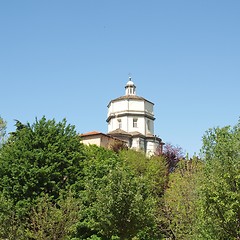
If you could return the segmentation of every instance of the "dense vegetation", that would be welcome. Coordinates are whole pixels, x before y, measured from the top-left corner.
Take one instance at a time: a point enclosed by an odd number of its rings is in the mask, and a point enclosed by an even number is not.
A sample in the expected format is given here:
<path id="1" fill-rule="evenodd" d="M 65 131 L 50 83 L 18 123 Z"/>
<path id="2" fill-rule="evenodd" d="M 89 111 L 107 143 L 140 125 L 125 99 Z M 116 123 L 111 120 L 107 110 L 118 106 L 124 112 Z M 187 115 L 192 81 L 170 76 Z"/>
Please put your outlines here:
<path id="1" fill-rule="evenodd" d="M 83 145 L 73 126 L 67 124 L 66 119 L 58 123 L 54 120 L 48 120 L 44 117 L 31 124 L 24 124 L 16 121 L 16 131 L 12 133 L 6 141 L 5 137 L 6 123 L 0 117 L 0 138 L 1 142 L 0 159 L 0 239 L 24 240 L 29 239 L 45 240 L 64 239 L 118 240 L 130 239 L 134 240 L 175 239 L 209 239 L 213 240 L 230 239 L 240 239 L 240 123 L 233 127 L 216 128 L 208 130 L 203 138 L 202 156 L 189 159 L 181 153 L 180 149 L 167 144 L 164 154 L 147 158 L 143 153 L 124 149 L 117 151 L 109 150 L 92 145 L 88 146 Z"/>

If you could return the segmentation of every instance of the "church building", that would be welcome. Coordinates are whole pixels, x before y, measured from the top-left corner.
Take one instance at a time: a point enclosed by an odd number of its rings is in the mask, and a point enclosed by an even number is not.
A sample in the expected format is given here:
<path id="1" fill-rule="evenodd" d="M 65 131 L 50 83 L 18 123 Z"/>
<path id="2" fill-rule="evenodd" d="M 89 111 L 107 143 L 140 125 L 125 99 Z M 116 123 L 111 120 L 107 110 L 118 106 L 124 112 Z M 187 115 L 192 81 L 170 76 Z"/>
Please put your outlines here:
<path id="1" fill-rule="evenodd" d="M 136 87 L 131 78 L 130 78 L 125 87 L 125 95 L 117 98 L 110 101 L 108 105 L 108 114 L 107 119 L 108 127 L 108 131 L 107 135 L 116 138 L 121 139 L 127 142 L 128 147 L 133 149 L 140 150 L 144 151 L 147 155 L 152 155 L 157 152 L 162 152 L 162 148 L 163 144 L 162 140 L 154 134 L 154 120 L 155 120 L 153 108 L 154 107 L 154 103 L 142 97 L 136 95 Z"/>
<path id="2" fill-rule="evenodd" d="M 85 144 L 95 144 L 103 147 L 110 148 L 113 143 L 117 141 L 127 145 L 127 147 L 133 149 L 145 152 L 149 156 L 153 155 L 156 153 L 162 153 L 162 148 L 164 144 L 162 141 L 162 139 L 154 135 L 154 121 L 155 119 L 153 110 L 154 104 L 150 101 L 142 97 L 136 95 L 136 87 L 130 77 L 125 87 L 125 95 L 117 98 L 110 101 L 107 107 L 108 107 L 107 121 L 108 125 L 108 133 L 105 134 L 100 132 L 95 131 L 87 133 L 81 134 L 82 142 Z"/>

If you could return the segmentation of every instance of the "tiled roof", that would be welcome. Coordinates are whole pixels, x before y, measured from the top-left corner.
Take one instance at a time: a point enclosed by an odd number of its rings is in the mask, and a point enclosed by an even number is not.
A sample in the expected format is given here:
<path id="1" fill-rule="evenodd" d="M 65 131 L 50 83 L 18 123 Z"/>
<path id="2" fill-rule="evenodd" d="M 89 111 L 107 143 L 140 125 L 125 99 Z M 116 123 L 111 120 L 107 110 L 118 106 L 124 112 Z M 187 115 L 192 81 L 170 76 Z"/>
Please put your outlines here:
<path id="1" fill-rule="evenodd" d="M 146 136 L 141 133 L 137 131 L 131 132 L 127 132 L 119 128 L 115 130 L 108 133 L 108 135 L 127 135 L 135 137 L 134 136 L 150 137 L 154 137 L 154 135 L 148 135 Z"/>
<path id="2" fill-rule="evenodd" d="M 131 135 L 131 134 L 119 128 L 115 130 L 108 133 L 110 135 L 111 135 L 114 134 L 112 135 L 117 134 L 130 135 Z"/>
<path id="3" fill-rule="evenodd" d="M 133 131 L 135 132 L 129 132 L 129 134 L 131 134 L 133 136 L 145 136 L 143 134 L 137 131 Z"/>
<path id="4" fill-rule="evenodd" d="M 89 132 L 81 134 L 79 135 L 83 136 L 87 136 L 94 135 L 103 134 L 103 133 L 96 131 L 91 131 L 93 132 Z"/>
<path id="5" fill-rule="evenodd" d="M 121 96 L 111 101 L 114 101 L 124 99 L 132 99 L 143 100 L 147 100 L 145 98 L 135 95 L 123 95 L 125 96 Z"/>
<path id="6" fill-rule="evenodd" d="M 117 98 L 110 101 L 111 102 L 120 101 L 118 100 L 130 99 L 141 100 L 149 102 L 153 104 L 152 102 L 142 97 L 135 95 L 123 95 L 125 96 L 121 96 Z"/>
<path id="7" fill-rule="evenodd" d="M 145 135 L 137 131 L 131 132 L 127 132 L 123 130 L 118 128 L 118 129 L 115 130 L 108 133 L 108 135 L 111 135 L 109 136 L 114 135 L 112 136 L 116 135 L 116 136 L 120 137 L 120 135 L 122 135 L 134 137 L 140 137 L 154 139 L 159 139 L 157 140 L 162 141 L 162 139 L 155 135 L 149 134 L 147 134 Z"/>
<path id="8" fill-rule="evenodd" d="M 124 142 L 126 141 L 123 140 L 118 138 L 104 133 L 96 131 L 93 131 L 91 132 L 84 133 L 79 135 L 84 138 L 85 137 L 97 135 L 101 135 L 106 137 L 109 138 Z"/>

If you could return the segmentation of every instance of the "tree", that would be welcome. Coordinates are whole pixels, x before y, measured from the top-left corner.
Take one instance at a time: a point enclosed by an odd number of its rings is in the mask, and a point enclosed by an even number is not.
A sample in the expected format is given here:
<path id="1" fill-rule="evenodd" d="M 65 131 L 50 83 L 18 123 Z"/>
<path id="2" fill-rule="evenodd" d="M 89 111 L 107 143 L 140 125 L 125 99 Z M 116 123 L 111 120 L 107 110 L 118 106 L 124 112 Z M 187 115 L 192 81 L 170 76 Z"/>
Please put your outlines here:
<path id="1" fill-rule="evenodd" d="M 182 148 L 178 146 L 175 146 L 169 143 L 166 143 L 164 146 L 162 155 L 166 158 L 167 162 L 168 170 L 169 173 L 173 171 L 175 168 L 177 164 L 180 160 L 184 158 L 184 156 Z"/>
<path id="2" fill-rule="evenodd" d="M 169 175 L 169 180 L 168 187 L 164 195 L 164 210 L 166 221 L 166 236 L 170 239 L 187 240 L 187 239 L 191 240 L 194 239 L 197 215 L 196 216 L 197 202 L 198 197 L 197 194 L 197 189 L 199 177 L 203 167 L 203 163 L 196 156 L 191 159 L 187 160 L 180 160 L 177 165 L 174 172 Z"/>
<path id="3" fill-rule="evenodd" d="M 15 239 L 24 240 L 26 239 L 25 229 L 26 225 L 22 222 L 14 208 L 15 208 L 13 201 L 2 195 L 4 194 L 0 193 L 0 239 L 4 239 L 15 240 Z"/>
<path id="4" fill-rule="evenodd" d="M 6 133 L 6 120 L 5 122 L 1 116 L 0 119 L 0 148 L 3 142 L 4 142 L 4 138 Z"/>
<path id="5" fill-rule="evenodd" d="M 168 182 L 168 168 L 166 158 L 161 155 L 159 156 L 155 156 L 147 157 L 143 152 L 139 152 L 131 150 L 127 150 L 129 151 L 124 151 L 120 153 L 120 155 L 124 162 L 134 173 L 134 175 L 144 182 L 148 189 L 148 193 L 149 197 L 153 198 L 156 203 L 151 206 L 154 210 L 154 223 L 149 229 L 153 235 L 150 234 L 145 230 L 142 231 L 143 234 L 141 239 L 159 239 L 165 232 L 164 230 L 165 220 L 163 208 L 164 208 L 163 196 Z"/>
<path id="6" fill-rule="evenodd" d="M 129 149 L 128 148 L 126 144 L 127 143 L 125 143 L 122 141 L 116 139 L 110 144 L 109 149 L 110 149 L 117 153 L 120 151 L 125 150 Z"/>
<path id="7" fill-rule="evenodd" d="M 127 151 L 123 153 L 121 151 L 117 154 L 110 150 L 95 146 L 88 146 L 87 149 L 88 160 L 84 166 L 84 191 L 80 193 L 83 201 L 82 218 L 78 226 L 78 231 L 76 237 L 83 239 L 131 239 L 136 236 L 136 239 L 161 239 L 160 233 L 156 230 L 157 226 L 156 219 L 157 202 L 153 187 L 153 179 L 152 175 L 155 175 L 155 171 L 152 171 L 151 180 L 150 179 L 150 166 L 149 169 L 149 178 L 146 169 L 146 157 L 140 153 L 133 151 Z M 137 170 L 125 157 L 132 157 L 136 160 L 141 161 L 137 156 L 144 158 L 145 164 Z M 156 168 L 160 166 L 159 162 Z M 142 168 L 144 172 L 140 172 Z"/>
<path id="8" fill-rule="evenodd" d="M 146 157 L 146 156 L 143 152 L 139 152 L 134 150 L 129 150 L 127 151 L 121 151 L 120 153 L 120 157 L 129 168 L 134 172 L 135 176 L 137 176 L 141 178 L 144 178 L 148 184 L 152 194 L 153 194 L 157 197 L 161 197 L 164 193 L 165 188 L 167 183 L 167 167 L 165 158 L 161 156 L 156 156 Z"/>
<path id="9" fill-rule="evenodd" d="M 27 234 L 30 239 L 43 240 L 59 240 L 70 239 L 70 235 L 75 229 L 75 225 L 79 219 L 80 203 L 78 199 L 74 198 L 71 192 L 64 196 L 61 194 L 59 199 L 56 203 L 52 202 L 52 199 L 46 194 L 38 198 L 36 206 L 32 208 L 30 219 L 30 225 L 27 231 Z"/>
<path id="10" fill-rule="evenodd" d="M 83 152 L 83 146 L 73 126 L 67 124 L 65 119 L 61 122 L 57 123 L 53 120 L 47 120 L 44 116 L 41 120 L 36 120 L 34 124 L 23 124 L 19 121 L 16 122 L 16 130 L 9 138 L 6 144 L 3 146 L 0 157 L 0 190 L 4 196 L 12 201 L 19 214 L 23 217 L 27 214 L 37 198 L 42 193 L 47 194 L 55 199 L 59 198 L 59 192 L 81 182 L 81 174 L 82 162 L 85 158 Z"/>
<path id="11" fill-rule="evenodd" d="M 209 129 L 203 137 L 203 146 L 202 150 L 204 159 L 206 163 L 202 177 L 202 181 L 200 191 L 199 220 L 199 228 L 201 239 L 230 239 L 228 240 L 236 239 L 240 239 L 240 161 L 240 120 L 238 124 L 232 127 L 229 126 L 221 128 L 217 127 L 218 128 Z"/>
<path id="12" fill-rule="evenodd" d="M 61 193 L 59 199 L 53 201 L 51 197 L 48 196 L 48 194 L 43 194 L 36 199 L 36 203 L 34 205 L 30 210 L 28 221 L 24 221 L 23 219 L 19 218 L 17 210 L 11 200 L 9 200 L 1 194 L 0 197 L 0 239 L 19 240 L 33 239 L 42 240 L 48 240 L 57 239 L 55 240 L 67 239 L 75 229 L 75 223 L 79 220 L 80 203 L 79 199 L 74 198 L 71 192 L 69 193 Z"/>
<path id="13" fill-rule="evenodd" d="M 144 182 L 137 178 L 127 169 L 117 168 L 119 169 L 112 171 L 107 177 L 107 183 L 105 187 L 98 190 L 96 195 L 97 199 L 93 204 L 93 208 L 95 208 L 95 217 L 96 227 L 101 235 L 105 238 L 110 239 L 113 235 L 117 236 L 121 239 L 131 239 L 146 227 L 151 227 L 154 222 L 154 209 L 155 199 L 149 194 L 149 190 Z"/>
<path id="14" fill-rule="evenodd" d="M 105 148 L 94 145 L 90 145 L 88 146 L 84 145 L 84 152 L 86 156 L 87 161 L 83 161 L 83 177 L 84 175 L 83 184 L 83 189 L 78 190 L 78 194 L 81 199 L 82 203 L 81 218 L 79 222 L 77 227 L 77 231 L 75 237 L 81 239 L 95 239 L 93 236 L 99 237 L 99 228 L 96 227 L 97 223 L 96 202 L 98 201 L 97 192 L 106 187 L 107 183 L 107 179 L 106 176 L 108 176 L 110 172 L 116 168 L 119 163 L 118 155 L 114 152 Z"/>

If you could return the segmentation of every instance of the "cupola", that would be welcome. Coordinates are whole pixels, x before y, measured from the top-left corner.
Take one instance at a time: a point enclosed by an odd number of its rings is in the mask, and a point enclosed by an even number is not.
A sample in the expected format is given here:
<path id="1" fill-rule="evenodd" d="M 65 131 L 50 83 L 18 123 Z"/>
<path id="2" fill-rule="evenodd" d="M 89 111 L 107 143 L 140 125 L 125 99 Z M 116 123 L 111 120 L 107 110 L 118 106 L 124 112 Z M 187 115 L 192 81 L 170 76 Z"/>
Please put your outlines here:
<path id="1" fill-rule="evenodd" d="M 131 79 L 131 77 L 129 77 L 129 81 L 127 83 L 125 87 L 125 95 L 136 95 L 136 87 Z"/>

